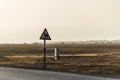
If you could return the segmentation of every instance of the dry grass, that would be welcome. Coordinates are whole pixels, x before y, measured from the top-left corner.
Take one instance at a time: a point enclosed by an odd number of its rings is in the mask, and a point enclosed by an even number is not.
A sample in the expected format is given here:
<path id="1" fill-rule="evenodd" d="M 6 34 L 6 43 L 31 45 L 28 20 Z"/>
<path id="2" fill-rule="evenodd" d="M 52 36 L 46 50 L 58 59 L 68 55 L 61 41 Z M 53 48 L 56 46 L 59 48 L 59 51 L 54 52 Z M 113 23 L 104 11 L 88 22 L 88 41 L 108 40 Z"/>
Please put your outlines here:
<path id="1" fill-rule="evenodd" d="M 120 74 L 120 45 L 110 44 L 80 44 L 82 45 L 74 44 L 75 45 L 67 44 L 58 45 L 56 44 L 52 45 L 52 44 L 47 46 L 47 61 L 46 68 L 50 70 L 64 71 L 68 72 L 72 72 L 86 74 L 111 74 L 113 75 Z M 25 45 L 27 44 L 11 44 L 7 45 L 7 44 L 5 45 L 0 45 L 0 64 L 1 66 L 18 67 L 25 68 L 38 69 L 42 69 L 43 67 L 43 49 L 42 45 L 40 45 L 36 44 L 36 45 L 31 44 Z M 53 49 L 57 46 L 60 50 L 60 59 L 56 61 L 53 58 L 54 53 Z"/>

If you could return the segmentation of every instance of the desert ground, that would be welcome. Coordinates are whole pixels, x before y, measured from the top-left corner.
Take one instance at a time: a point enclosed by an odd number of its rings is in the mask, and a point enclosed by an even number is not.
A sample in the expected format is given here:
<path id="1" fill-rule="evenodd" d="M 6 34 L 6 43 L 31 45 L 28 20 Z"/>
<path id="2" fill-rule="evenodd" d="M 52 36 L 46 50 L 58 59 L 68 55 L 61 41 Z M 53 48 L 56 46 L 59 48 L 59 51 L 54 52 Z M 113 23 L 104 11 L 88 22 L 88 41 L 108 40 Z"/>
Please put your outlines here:
<path id="1" fill-rule="evenodd" d="M 46 69 L 48 70 L 59 71 L 76 73 L 81 74 L 106 75 L 120 75 L 120 44 L 111 44 L 113 43 L 107 44 L 99 44 L 95 43 L 97 44 L 47 44 L 46 63 Z M 0 44 L 0 66 L 9 67 L 23 68 L 32 69 L 43 69 L 43 44 Z M 60 54 L 59 60 L 54 60 L 54 48 L 59 48 Z"/>

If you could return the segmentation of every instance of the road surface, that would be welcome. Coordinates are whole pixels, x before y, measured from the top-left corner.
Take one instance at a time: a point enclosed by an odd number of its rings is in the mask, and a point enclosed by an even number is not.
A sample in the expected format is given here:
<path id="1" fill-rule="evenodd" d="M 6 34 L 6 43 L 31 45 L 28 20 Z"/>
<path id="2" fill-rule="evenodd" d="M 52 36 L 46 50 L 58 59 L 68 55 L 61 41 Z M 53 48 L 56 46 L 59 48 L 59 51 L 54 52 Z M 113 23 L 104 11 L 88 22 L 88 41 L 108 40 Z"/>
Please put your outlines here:
<path id="1" fill-rule="evenodd" d="M 0 80 L 120 80 L 120 79 L 116 79 L 108 78 L 98 77 L 85 75 L 73 74 L 67 73 L 55 72 L 47 71 L 39 70 L 35 70 L 21 69 L 14 68 L 0 67 Z"/>

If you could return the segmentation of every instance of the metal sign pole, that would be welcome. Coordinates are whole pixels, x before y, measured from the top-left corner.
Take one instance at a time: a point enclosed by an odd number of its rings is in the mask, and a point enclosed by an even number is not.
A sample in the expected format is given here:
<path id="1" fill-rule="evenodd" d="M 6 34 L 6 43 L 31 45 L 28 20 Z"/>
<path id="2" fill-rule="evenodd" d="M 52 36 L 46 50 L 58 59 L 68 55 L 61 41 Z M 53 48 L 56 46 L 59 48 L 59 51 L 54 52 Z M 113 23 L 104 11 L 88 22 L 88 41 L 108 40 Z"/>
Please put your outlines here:
<path id="1" fill-rule="evenodd" d="M 46 40 L 44 38 L 44 70 L 46 67 Z"/>
<path id="2" fill-rule="evenodd" d="M 44 55 L 43 66 L 44 70 L 46 67 L 46 40 L 51 40 L 49 33 L 48 33 L 46 28 L 45 28 L 40 38 L 40 39 L 44 40 Z"/>

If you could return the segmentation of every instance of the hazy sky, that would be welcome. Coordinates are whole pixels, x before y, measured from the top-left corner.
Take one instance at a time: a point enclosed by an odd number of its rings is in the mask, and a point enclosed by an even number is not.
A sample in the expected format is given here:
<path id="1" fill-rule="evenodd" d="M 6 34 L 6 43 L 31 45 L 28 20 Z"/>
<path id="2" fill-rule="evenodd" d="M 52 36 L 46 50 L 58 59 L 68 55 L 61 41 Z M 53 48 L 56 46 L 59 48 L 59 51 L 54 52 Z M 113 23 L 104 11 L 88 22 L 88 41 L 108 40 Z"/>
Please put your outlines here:
<path id="1" fill-rule="evenodd" d="M 0 43 L 4 42 L 4 43 L 33 42 L 40 42 L 39 38 L 42 33 L 44 28 L 47 28 L 49 33 L 50 33 L 52 40 L 53 41 L 58 41 L 56 40 L 63 41 L 88 40 L 97 40 L 110 39 L 108 40 L 116 39 L 120 39 L 120 0 L 0 0 Z"/>

